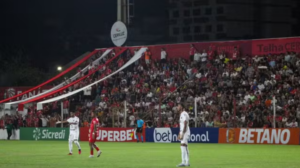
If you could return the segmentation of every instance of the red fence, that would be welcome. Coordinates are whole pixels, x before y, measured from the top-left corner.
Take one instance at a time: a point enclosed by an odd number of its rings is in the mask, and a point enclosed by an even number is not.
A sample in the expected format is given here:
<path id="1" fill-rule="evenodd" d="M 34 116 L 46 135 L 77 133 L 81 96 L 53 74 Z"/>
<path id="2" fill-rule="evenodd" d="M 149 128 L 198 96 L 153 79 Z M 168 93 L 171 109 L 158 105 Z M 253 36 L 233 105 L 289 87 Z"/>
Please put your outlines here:
<path id="1" fill-rule="evenodd" d="M 168 54 L 169 58 L 176 58 L 180 57 L 184 58 L 188 58 L 190 48 L 190 44 L 193 44 L 198 51 L 202 51 L 203 49 L 208 50 L 210 45 L 214 51 L 218 53 L 222 51 L 229 55 L 233 53 L 234 47 L 237 47 L 244 56 L 248 54 L 252 56 L 273 53 L 271 54 L 278 53 L 284 53 L 288 51 L 300 52 L 300 37 L 293 37 L 291 38 L 265 39 L 259 40 L 251 40 L 233 41 L 211 42 L 199 42 L 193 43 L 171 44 L 159 45 L 151 46 L 147 46 L 152 53 L 152 58 L 156 59 L 160 58 L 161 48 L 165 48 Z M 136 47 L 132 47 L 131 49 L 138 48 Z"/>
<path id="2" fill-rule="evenodd" d="M 34 87 L 0 87 L 0 100 L 4 100 L 5 97 L 6 99 L 12 97 L 16 95 L 24 92 Z M 40 90 L 34 90 L 27 93 L 21 96 L 22 97 L 16 100 L 18 100 L 25 99 L 36 95 L 40 92 L 44 92 L 43 91 L 53 88 L 50 86 L 42 86 Z"/>

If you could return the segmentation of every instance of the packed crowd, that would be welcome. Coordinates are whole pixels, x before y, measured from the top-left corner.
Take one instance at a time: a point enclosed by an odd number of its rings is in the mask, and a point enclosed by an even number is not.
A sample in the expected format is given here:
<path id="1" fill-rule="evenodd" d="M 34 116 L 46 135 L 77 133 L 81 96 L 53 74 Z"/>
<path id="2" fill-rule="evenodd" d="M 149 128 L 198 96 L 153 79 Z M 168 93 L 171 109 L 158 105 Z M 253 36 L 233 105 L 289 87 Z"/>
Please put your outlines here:
<path id="1" fill-rule="evenodd" d="M 151 51 L 147 50 L 142 58 L 118 74 L 70 98 L 63 100 L 64 118 L 68 115 L 69 111 L 75 111 L 82 121 L 81 126 L 87 126 L 90 119 L 90 111 L 96 110 L 103 126 L 112 127 L 134 127 L 137 115 L 146 120 L 149 127 L 178 127 L 178 114 L 175 106 L 180 102 L 190 114 L 190 127 L 227 127 L 270 128 L 275 124 L 277 128 L 290 127 L 297 127 L 300 120 L 300 54 L 291 52 L 250 57 L 242 55 L 236 47 L 232 54 L 214 51 L 211 47 L 207 50 L 198 51 L 192 44 L 189 53 L 189 59 L 177 58 L 169 58 L 167 51 L 162 48 L 160 60 L 151 59 Z M 87 85 L 115 71 L 131 58 L 132 54 L 129 50 L 104 66 L 105 62 L 115 56 L 115 51 L 104 60 L 95 65 L 90 64 L 89 69 L 90 77 L 65 91 L 66 92 L 74 90 Z M 30 125 L 22 123 L 26 126 L 55 126 L 55 122 L 60 120 L 60 102 L 54 102 L 45 106 L 44 111 L 36 112 L 32 107 L 24 121 L 30 120 Z M 276 110 L 275 123 L 273 120 L 273 96 L 276 97 Z M 124 105 L 125 99 L 127 104 L 127 117 L 125 118 Z M 95 73 L 91 72 L 101 66 Z M 193 106 L 196 100 L 197 109 Z M 15 115 L 14 119 L 21 118 Z M 72 82 L 67 80 L 66 84 Z"/>

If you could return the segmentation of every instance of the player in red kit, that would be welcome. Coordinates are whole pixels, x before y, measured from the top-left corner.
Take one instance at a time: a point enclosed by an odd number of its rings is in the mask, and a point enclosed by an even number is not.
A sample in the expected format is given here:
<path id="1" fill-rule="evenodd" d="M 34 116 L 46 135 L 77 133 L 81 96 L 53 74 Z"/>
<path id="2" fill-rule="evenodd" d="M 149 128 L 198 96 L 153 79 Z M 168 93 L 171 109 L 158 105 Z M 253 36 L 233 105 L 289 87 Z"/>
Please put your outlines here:
<path id="1" fill-rule="evenodd" d="M 98 135 L 99 121 L 94 111 L 93 113 L 92 111 L 91 116 L 92 120 L 90 125 L 89 132 L 89 140 L 90 152 L 90 156 L 88 157 L 93 158 L 94 156 L 94 147 L 97 151 L 97 156 L 98 158 L 101 154 L 102 153 L 100 149 L 96 146 L 95 141 L 96 143 L 96 138 Z"/>

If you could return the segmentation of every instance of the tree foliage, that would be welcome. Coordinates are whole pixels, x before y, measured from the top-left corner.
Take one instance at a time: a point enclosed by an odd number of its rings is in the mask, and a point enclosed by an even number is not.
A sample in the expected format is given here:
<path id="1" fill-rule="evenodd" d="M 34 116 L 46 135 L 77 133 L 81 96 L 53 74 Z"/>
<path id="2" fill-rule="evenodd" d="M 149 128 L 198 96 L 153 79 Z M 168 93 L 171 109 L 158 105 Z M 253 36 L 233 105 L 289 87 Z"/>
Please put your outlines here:
<path id="1" fill-rule="evenodd" d="M 45 80 L 46 73 L 33 66 L 32 65 L 30 58 L 25 54 L 24 50 L 18 47 L 5 45 L 1 45 L 0 48 L 0 85 L 3 86 L 33 86 L 37 85 Z"/>

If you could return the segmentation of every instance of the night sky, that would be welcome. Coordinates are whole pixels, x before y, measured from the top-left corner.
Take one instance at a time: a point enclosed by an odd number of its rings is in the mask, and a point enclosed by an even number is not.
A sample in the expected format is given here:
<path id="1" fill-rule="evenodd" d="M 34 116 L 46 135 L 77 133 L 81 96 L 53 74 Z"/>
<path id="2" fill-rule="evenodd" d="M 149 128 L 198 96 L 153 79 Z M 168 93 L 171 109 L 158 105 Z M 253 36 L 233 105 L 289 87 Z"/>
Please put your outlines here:
<path id="1" fill-rule="evenodd" d="M 87 51 L 91 51 L 96 48 L 109 47 L 114 46 L 111 42 L 100 40 L 105 36 L 110 36 L 110 31 L 111 27 L 117 18 L 117 0 L 0 0 L 0 17 L 1 21 L 0 32 L 0 50 L 9 47 L 18 50 L 22 50 L 31 60 L 32 66 L 40 68 L 46 71 L 52 70 L 58 65 L 65 65 Z M 162 15 L 162 17 L 167 17 L 166 8 L 161 2 L 168 2 L 165 0 L 136 0 L 136 5 L 139 4 L 135 11 L 137 13 L 136 20 L 142 22 L 144 17 Z M 299 35 L 299 25 L 294 27 L 295 35 Z M 293 15 L 300 16 L 300 12 L 298 11 Z M 166 20 L 166 25 L 169 23 Z"/>
<path id="2" fill-rule="evenodd" d="M 87 51 L 91 51 L 95 48 L 104 47 L 110 47 L 105 44 L 103 44 L 96 38 L 105 33 L 109 34 L 111 26 L 116 20 L 117 14 L 116 9 L 117 1 L 113 0 L 11 0 L 2 0 L 0 3 L 0 17 L 1 21 L 0 36 L 0 45 L 21 48 L 32 60 L 32 65 L 42 68 L 54 66 L 59 64 L 63 65 L 71 61 Z"/>

